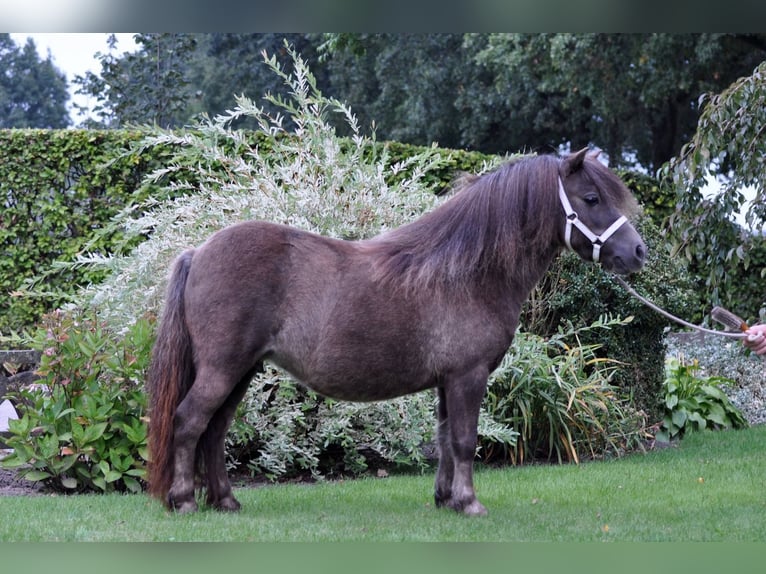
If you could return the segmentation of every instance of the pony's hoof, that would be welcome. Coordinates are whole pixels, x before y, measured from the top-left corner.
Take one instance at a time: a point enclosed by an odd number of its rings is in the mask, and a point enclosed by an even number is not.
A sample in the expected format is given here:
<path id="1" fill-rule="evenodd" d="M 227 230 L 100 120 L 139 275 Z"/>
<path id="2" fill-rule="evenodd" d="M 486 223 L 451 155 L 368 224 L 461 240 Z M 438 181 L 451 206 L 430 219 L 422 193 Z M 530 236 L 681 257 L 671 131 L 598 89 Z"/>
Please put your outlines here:
<path id="1" fill-rule="evenodd" d="M 467 516 L 483 516 L 488 514 L 487 509 L 475 498 L 469 502 L 463 501 L 458 501 L 453 499 L 448 501 L 443 501 L 442 505 L 447 506 L 455 511 L 463 514 Z"/>
<path id="2" fill-rule="evenodd" d="M 217 510 L 227 512 L 237 512 L 241 509 L 241 504 L 232 496 L 228 496 L 218 501 L 214 506 Z"/>
<path id="3" fill-rule="evenodd" d="M 170 495 L 168 497 L 168 508 L 174 511 L 178 514 L 184 514 L 196 512 L 198 510 L 198 506 L 195 500 L 193 499 L 180 502 Z"/>
<path id="4" fill-rule="evenodd" d="M 475 499 L 471 503 L 463 507 L 462 511 L 465 515 L 470 516 L 486 516 L 488 513 L 487 509 L 477 500 Z"/>

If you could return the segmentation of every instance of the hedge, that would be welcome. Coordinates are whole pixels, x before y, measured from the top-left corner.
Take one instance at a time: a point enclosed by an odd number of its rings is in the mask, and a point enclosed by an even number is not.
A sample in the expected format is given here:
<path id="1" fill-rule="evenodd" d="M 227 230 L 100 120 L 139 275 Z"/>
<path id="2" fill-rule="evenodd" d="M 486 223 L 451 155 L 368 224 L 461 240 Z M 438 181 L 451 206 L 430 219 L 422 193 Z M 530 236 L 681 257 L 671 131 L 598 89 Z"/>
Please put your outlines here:
<path id="1" fill-rule="evenodd" d="M 107 224 L 111 218 L 131 200 L 140 199 L 141 181 L 155 162 L 146 155 L 130 152 L 130 146 L 140 140 L 138 132 L 124 131 L 46 130 L 1 130 L 0 135 L 0 197 L 3 204 L 0 213 L 0 245 L 2 249 L 0 260 L 0 292 L 5 295 L 0 300 L 0 333 L 5 334 L 34 324 L 44 312 L 61 304 L 59 297 L 32 297 L 22 295 L 26 281 L 42 273 L 50 271 L 55 261 L 72 259 L 93 236 L 93 231 Z M 62 271 L 48 275 L 46 283 L 52 293 L 61 288 L 72 293 L 79 284 L 100 279 L 86 268 L 80 272 Z M 110 246 L 102 242 L 94 245 L 94 249 L 109 250 Z"/>

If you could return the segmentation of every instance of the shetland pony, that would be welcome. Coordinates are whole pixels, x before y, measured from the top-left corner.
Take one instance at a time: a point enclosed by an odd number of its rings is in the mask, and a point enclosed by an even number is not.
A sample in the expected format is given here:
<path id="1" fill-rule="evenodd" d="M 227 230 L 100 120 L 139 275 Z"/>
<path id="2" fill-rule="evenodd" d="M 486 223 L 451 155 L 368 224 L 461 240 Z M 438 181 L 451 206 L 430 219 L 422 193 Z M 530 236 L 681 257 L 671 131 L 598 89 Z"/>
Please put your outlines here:
<path id="1" fill-rule="evenodd" d="M 439 462 L 435 482 L 435 503 L 469 515 L 486 514 L 473 489 L 473 470 L 479 409 L 490 373 L 498 366 L 516 331 L 521 305 L 557 255 L 566 247 L 616 273 L 626 274 L 640 270 L 646 258 L 646 244 L 626 218 L 638 209 L 636 202 L 618 177 L 584 149 L 567 157 L 535 156 L 512 161 L 485 175 L 463 178 L 450 198 L 417 220 L 367 240 L 343 241 L 264 221 L 238 223 L 215 233 L 200 247 L 182 253 L 173 266 L 147 383 L 150 399 L 149 448 L 149 492 L 180 513 L 197 510 L 195 488 L 205 489 L 207 505 L 232 512 L 239 509 L 225 467 L 224 440 L 236 408 L 254 376 L 268 360 L 292 374 L 298 381 L 324 396 L 351 401 L 379 401 L 435 387 L 438 396 L 437 431 Z"/>

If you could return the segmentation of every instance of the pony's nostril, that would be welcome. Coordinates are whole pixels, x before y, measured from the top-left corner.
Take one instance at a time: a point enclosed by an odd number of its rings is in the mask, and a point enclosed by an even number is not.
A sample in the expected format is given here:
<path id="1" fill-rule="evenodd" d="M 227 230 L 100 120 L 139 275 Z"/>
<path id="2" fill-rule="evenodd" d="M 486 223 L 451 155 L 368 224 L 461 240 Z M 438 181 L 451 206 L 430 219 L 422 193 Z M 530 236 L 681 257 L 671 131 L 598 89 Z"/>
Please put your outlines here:
<path id="1" fill-rule="evenodd" d="M 639 260 L 643 261 L 645 259 L 646 255 L 646 249 L 645 245 L 639 243 L 636 247 L 636 256 Z"/>

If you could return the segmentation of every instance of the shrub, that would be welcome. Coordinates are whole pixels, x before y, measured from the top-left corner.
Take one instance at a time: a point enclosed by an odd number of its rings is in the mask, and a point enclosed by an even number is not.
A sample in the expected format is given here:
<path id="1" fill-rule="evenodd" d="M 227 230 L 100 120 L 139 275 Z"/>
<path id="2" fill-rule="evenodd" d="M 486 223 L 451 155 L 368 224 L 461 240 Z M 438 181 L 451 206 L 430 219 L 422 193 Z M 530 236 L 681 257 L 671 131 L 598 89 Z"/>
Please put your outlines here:
<path id="1" fill-rule="evenodd" d="M 666 364 L 667 375 L 664 384 L 664 395 L 663 402 L 665 409 L 665 414 L 660 431 L 656 435 L 657 440 L 668 442 L 669 440 L 682 437 L 688 431 L 711 429 L 743 428 L 749 425 L 740 412 L 730 401 L 720 387 L 732 383 L 727 378 L 714 376 L 706 377 L 699 374 L 699 365 L 696 361 L 688 363 L 676 358 L 668 358 Z"/>
<path id="2" fill-rule="evenodd" d="M 644 214 L 652 219 L 657 226 L 662 228 L 668 217 L 674 212 L 676 203 L 676 195 L 670 190 L 661 186 L 658 179 L 643 173 L 619 169 L 617 173 L 626 185 L 633 193 L 641 205 Z"/>
<path id="3" fill-rule="evenodd" d="M 571 324 L 548 339 L 532 334 L 518 332 L 514 344 L 491 378 L 484 407 L 496 422 L 516 430 L 520 434 L 513 445 L 482 441 L 482 447 L 488 459 L 509 459 L 515 464 L 539 458 L 561 462 L 577 462 L 584 456 L 594 457 L 620 453 L 640 446 L 644 437 L 645 415 L 633 409 L 610 382 L 619 366 L 618 362 L 598 357 L 598 345 L 583 345 L 580 340 L 585 333 L 620 328 L 629 323 L 632 318 L 618 319 L 603 317 L 587 327 L 574 328 Z"/>
<path id="4" fill-rule="evenodd" d="M 6 442 L 14 452 L 2 460 L 2 467 L 18 468 L 20 475 L 34 481 L 42 481 L 51 488 L 65 492 L 102 491 L 140 491 L 145 473 L 146 451 L 145 397 L 140 386 L 146 370 L 152 338 L 152 327 L 148 320 L 137 320 L 127 332 L 119 335 L 93 319 L 82 316 L 56 312 L 45 317 L 34 343 L 43 351 L 39 370 L 40 380 L 16 396 L 22 416 L 9 422 L 10 437 Z"/>

